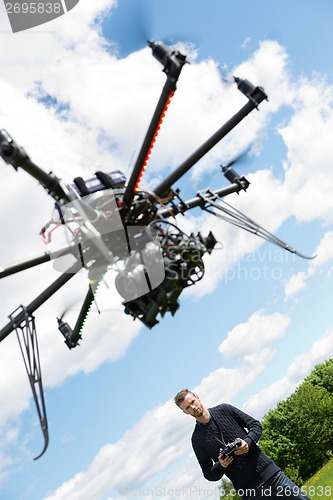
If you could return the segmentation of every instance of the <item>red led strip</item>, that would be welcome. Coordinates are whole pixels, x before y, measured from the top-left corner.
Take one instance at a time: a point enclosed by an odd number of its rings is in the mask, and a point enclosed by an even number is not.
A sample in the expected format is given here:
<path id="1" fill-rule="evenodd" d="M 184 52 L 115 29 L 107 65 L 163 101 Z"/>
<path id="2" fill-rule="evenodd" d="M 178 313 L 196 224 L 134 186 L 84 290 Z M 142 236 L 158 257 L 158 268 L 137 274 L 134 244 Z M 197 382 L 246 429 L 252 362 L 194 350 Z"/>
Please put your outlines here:
<path id="1" fill-rule="evenodd" d="M 134 193 L 138 190 L 149 161 L 151 153 L 153 149 L 162 124 L 171 101 L 173 96 L 175 92 L 173 90 L 169 95 L 165 105 L 156 129 L 145 158 L 140 172 L 136 183 L 134 187 Z"/>

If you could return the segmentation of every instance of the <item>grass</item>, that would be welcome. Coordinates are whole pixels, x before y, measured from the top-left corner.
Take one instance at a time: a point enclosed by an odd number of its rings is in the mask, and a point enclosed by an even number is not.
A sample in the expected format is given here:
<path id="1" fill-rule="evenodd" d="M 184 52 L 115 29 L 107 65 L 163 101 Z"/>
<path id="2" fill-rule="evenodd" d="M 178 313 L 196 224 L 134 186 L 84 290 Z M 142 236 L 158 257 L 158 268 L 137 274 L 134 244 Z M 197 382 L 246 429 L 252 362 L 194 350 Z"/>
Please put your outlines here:
<path id="1" fill-rule="evenodd" d="M 305 483 L 302 488 L 311 500 L 333 500 L 333 458 L 322 468 L 318 472 Z"/>

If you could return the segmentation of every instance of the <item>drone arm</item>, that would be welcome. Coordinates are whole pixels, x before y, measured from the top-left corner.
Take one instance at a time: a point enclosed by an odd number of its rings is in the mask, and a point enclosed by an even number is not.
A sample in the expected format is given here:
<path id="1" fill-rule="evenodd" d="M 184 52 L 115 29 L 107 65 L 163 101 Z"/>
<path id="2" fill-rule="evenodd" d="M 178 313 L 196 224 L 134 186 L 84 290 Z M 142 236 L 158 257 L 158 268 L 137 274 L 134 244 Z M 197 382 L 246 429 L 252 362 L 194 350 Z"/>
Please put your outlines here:
<path id="1" fill-rule="evenodd" d="M 4 278 L 11 275 L 18 273 L 25 270 L 39 265 L 57 258 L 64 255 L 68 254 L 72 254 L 78 256 L 79 252 L 77 245 L 73 243 L 68 246 L 61 248 L 61 249 L 49 252 L 46 252 L 40 255 L 13 265 L 6 268 L 0 267 L 0 279 Z"/>
<path id="2" fill-rule="evenodd" d="M 249 184 L 245 178 L 240 178 L 239 182 L 235 183 L 229 185 L 212 192 L 208 190 L 205 194 L 199 194 L 195 197 L 191 199 L 172 206 L 162 211 L 158 212 L 158 216 L 164 219 L 165 218 L 176 215 L 180 213 L 183 213 L 190 209 L 201 206 L 205 205 L 208 200 L 212 198 L 217 198 L 226 196 L 232 193 L 238 192 L 242 190 L 246 190 Z"/>
<path id="3" fill-rule="evenodd" d="M 159 60 L 164 67 L 164 71 L 167 75 L 167 80 L 163 88 L 162 92 L 139 153 L 123 197 L 123 202 L 125 210 L 129 208 L 147 165 L 150 155 L 155 143 L 159 130 L 172 97 L 176 89 L 176 85 L 182 68 L 186 62 L 186 57 L 177 52 L 173 52 L 161 43 L 149 42 L 149 45 L 152 49 L 154 57 Z"/>
<path id="4" fill-rule="evenodd" d="M 167 80 L 161 95 L 154 114 L 150 124 L 140 151 L 124 194 L 123 201 L 125 207 L 129 207 L 132 201 L 137 183 L 144 172 L 145 164 L 151 149 L 152 149 L 155 137 L 161 117 L 166 110 L 173 94 L 172 87 L 169 80 Z"/>
<path id="5" fill-rule="evenodd" d="M 57 201 L 69 202 L 71 198 L 66 187 L 62 185 L 61 181 L 52 173 L 47 173 L 31 161 L 25 150 L 16 143 L 6 130 L 2 129 L 0 132 L 0 155 L 6 163 L 11 164 L 16 171 L 20 167 L 37 180 L 38 180 L 45 190 Z"/>
<path id="6" fill-rule="evenodd" d="M 248 95 L 249 101 L 217 131 L 189 157 L 156 188 L 154 192 L 157 196 L 162 198 L 167 195 L 172 185 L 178 180 L 196 163 L 206 154 L 224 137 L 238 124 L 253 110 L 264 100 L 267 99 L 267 96 L 261 87 L 257 87 Z"/>
<path id="7" fill-rule="evenodd" d="M 6 268 L 0 267 L 0 279 L 18 273 L 22 271 L 33 267 L 49 261 L 51 260 L 51 255 L 49 251 L 41 255 L 18 263 L 13 265 Z"/>
<path id="8" fill-rule="evenodd" d="M 56 280 L 38 296 L 27 306 L 26 305 L 25 310 L 29 314 L 31 314 L 44 303 L 64 285 L 80 270 L 82 266 L 80 262 L 77 262 L 72 266 Z M 15 317 L 11 315 L 11 321 L 0 330 L 0 342 L 4 340 L 15 328 L 15 325 L 20 325 L 24 319 L 24 315 L 22 313 L 18 313 Z"/>
<path id="9" fill-rule="evenodd" d="M 89 283 L 89 287 L 80 311 L 76 321 L 76 323 L 73 330 L 74 336 L 78 338 L 78 339 L 81 338 L 81 332 L 85 322 L 87 316 L 91 308 L 94 298 L 94 292 L 92 287 Z"/>
<path id="10" fill-rule="evenodd" d="M 94 300 L 94 296 L 107 268 L 99 273 L 97 279 L 90 279 L 89 287 L 77 318 L 76 323 L 73 329 L 65 322 L 61 319 L 58 319 L 58 328 L 65 338 L 65 342 L 69 349 L 71 349 L 79 345 L 79 341 L 81 340 L 81 333 L 90 310 Z"/>

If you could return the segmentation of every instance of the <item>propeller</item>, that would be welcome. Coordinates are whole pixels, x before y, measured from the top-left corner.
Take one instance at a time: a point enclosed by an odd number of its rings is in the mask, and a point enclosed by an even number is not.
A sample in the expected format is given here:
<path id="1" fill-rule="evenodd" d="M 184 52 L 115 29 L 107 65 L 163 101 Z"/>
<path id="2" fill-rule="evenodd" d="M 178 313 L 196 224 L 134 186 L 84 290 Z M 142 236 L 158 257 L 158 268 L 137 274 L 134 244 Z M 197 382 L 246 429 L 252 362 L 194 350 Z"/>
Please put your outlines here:
<path id="1" fill-rule="evenodd" d="M 194 40 L 193 34 L 183 32 L 179 33 L 176 31 L 161 33 L 161 28 L 165 24 L 158 22 L 159 11 L 155 6 L 153 0 L 122 0 L 121 6 L 113 10 L 106 27 L 109 38 L 117 41 L 118 49 L 120 57 L 126 57 L 131 53 L 142 49 L 146 47 L 149 40 L 157 40 L 167 45 L 171 45 L 182 42 L 198 45 L 199 40 Z"/>
<path id="2" fill-rule="evenodd" d="M 251 145 L 246 148 L 238 155 L 231 160 L 227 165 L 220 165 L 223 173 L 226 178 L 231 183 L 239 182 L 240 178 L 240 175 L 231 168 L 234 164 L 245 163 L 249 162 L 249 154 L 251 150 L 252 145 Z"/>
<path id="3" fill-rule="evenodd" d="M 140 1 L 142 0 L 122 0 L 119 6 L 113 9 L 104 26 L 104 30 L 107 34 L 108 38 L 115 41 L 115 45 L 120 57 L 126 57 L 131 53 L 142 49 L 146 46 L 151 30 L 152 22 L 151 15 L 152 9 L 150 0 Z"/>
<path id="4" fill-rule="evenodd" d="M 63 319 L 69 311 L 73 310 L 73 307 L 76 302 L 74 302 L 72 303 L 65 308 L 62 313 L 59 317 L 60 318 L 58 318 L 61 322 Z"/>
<path id="5" fill-rule="evenodd" d="M 227 169 L 231 167 L 233 165 L 237 163 L 244 163 L 247 161 L 249 161 L 249 154 L 251 150 L 252 146 L 253 145 L 251 145 L 246 148 L 239 154 L 231 159 L 227 165 L 221 165 L 222 169 Z"/>
<path id="6" fill-rule="evenodd" d="M 223 172 L 224 173 L 229 170 L 231 170 L 231 167 L 236 164 L 238 165 L 242 165 L 241 167 L 247 164 L 251 161 L 251 152 L 253 148 L 253 144 L 249 144 L 245 149 L 235 156 L 231 158 L 227 164 L 222 164 L 220 165 Z"/>

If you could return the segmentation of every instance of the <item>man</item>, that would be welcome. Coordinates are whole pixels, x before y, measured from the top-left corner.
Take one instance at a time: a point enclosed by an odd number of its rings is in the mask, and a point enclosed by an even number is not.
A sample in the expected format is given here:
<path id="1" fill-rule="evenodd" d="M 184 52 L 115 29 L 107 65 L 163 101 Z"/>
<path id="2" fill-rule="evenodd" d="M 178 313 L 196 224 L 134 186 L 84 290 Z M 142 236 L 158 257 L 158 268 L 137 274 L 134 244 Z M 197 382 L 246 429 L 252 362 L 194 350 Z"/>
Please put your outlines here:
<path id="1" fill-rule="evenodd" d="M 204 476 L 207 480 L 214 481 L 220 480 L 224 474 L 231 480 L 238 494 L 245 500 L 274 499 L 278 500 L 289 499 L 295 499 L 310 500 L 288 477 L 284 475 L 276 464 L 256 444 L 262 433 L 261 423 L 257 420 L 229 404 L 223 404 L 207 409 L 193 392 L 187 389 L 182 389 L 174 398 L 176 404 L 185 413 L 195 418 L 196 423 L 192 438 L 192 446 L 202 470 Z M 231 454 L 226 456 L 223 451 L 229 443 L 234 443 L 236 440 L 237 446 Z"/>

